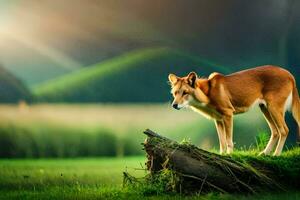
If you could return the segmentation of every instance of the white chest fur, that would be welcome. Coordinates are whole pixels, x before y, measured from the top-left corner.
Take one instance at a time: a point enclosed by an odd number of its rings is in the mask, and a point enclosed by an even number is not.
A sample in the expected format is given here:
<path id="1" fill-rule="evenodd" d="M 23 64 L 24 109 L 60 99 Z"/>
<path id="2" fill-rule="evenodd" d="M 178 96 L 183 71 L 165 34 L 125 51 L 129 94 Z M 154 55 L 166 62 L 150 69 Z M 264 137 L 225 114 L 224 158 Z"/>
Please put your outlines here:
<path id="1" fill-rule="evenodd" d="M 209 119 L 221 120 L 222 119 L 222 115 L 217 111 L 213 108 L 206 104 L 198 102 L 199 101 L 191 100 L 189 104 L 189 107 L 194 111 L 200 114 Z"/>

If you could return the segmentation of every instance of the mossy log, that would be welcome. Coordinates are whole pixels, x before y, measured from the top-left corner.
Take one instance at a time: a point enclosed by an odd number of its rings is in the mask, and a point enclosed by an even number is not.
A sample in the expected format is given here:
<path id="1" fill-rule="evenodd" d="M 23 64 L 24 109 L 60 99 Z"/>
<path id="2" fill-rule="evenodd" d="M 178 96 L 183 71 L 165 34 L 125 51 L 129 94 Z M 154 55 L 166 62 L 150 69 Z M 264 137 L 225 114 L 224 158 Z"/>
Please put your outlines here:
<path id="1" fill-rule="evenodd" d="M 147 155 L 147 160 L 146 165 L 151 174 L 156 174 L 165 169 L 170 169 L 175 173 L 179 180 L 176 184 L 176 191 L 181 192 L 190 193 L 194 192 L 199 193 L 211 192 L 216 191 L 224 193 L 256 193 L 260 191 L 273 190 L 278 191 L 285 190 L 285 186 L 277 179 L 281 179 L 277 175 L 278 171 L 274 171 L 273 168 L 263 163 L 257 162 L 251 163 L 238 161 L 228 156 L 224 156 L 208 152 L 190 144 L 180 144 L 167 138 L 163 137 L 149 129 L 143 132 L 148 136 L 143 145 Z"/>

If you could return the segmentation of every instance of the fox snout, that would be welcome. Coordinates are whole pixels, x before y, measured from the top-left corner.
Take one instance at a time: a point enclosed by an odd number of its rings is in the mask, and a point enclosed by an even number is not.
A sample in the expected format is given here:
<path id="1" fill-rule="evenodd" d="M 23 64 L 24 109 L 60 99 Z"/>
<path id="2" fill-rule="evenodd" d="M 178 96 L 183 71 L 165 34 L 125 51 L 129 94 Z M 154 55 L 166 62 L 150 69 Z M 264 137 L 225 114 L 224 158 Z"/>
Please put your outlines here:
<path id="1" fill-rule="evenodd" d="M 179 110 L 181 109 L 179 108 L 177 103 L 173 103 L 172 106 L 174 109 Z"/>

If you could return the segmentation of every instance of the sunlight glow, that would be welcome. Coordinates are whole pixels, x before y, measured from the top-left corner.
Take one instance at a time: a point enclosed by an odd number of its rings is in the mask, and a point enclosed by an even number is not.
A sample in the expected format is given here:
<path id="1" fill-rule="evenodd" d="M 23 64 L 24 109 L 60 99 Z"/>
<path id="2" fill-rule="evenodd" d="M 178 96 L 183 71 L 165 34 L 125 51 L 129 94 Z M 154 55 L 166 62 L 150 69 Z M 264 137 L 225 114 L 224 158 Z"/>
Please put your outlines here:
<path id="1" fill-rule="evenodd" d="M 26 46 L 41 55 L 47 57 L 59 66 L 69 70 L 74 70 L 79 68 L 82 64 L 73 59 L 68 56 L 61 50 L 52 47 L 44 41 L 39 38 L 37 38 L 33 31 L 31 26 L 27 21 L 27 26 L 23 20 L 28 17 L 32 16 L 32 13 L 29 13 L 22 9 L 21 0 L 19 6 L 19 1 L 0 1 L 0 44 L 2 44 L 1 51 L 5 51 L 6 47 L 10 47 L 13 48 L 14 44 L 9 43 L 12 40 Z"/>

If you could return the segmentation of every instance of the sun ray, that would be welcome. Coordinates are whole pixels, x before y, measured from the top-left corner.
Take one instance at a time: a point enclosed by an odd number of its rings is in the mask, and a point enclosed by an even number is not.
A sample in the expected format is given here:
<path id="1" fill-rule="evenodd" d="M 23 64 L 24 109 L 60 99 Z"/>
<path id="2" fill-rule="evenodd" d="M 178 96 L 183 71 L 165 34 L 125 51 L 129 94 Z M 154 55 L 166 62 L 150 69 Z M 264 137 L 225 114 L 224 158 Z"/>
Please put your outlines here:
<path id="1" fill-rule="evenodd" d="M 81 67 L 81 63 L 69 57 L 59 50 L 51 47 L 48 45 L 44 44 L 36 38 L 33 38 L 24 34 L 24 33 L 20 34 L 16 33 L 19 32 L 16 30 L 0 28 L 0 35 L 2 39 L 7 38 L 12 39 L 23 44 L 32 49 L 36 50 L 40 54 L 45 56 L 51 59 L 52 61 L 60 66 L 65 68 L 69 70 L 75 70 Z"/>

